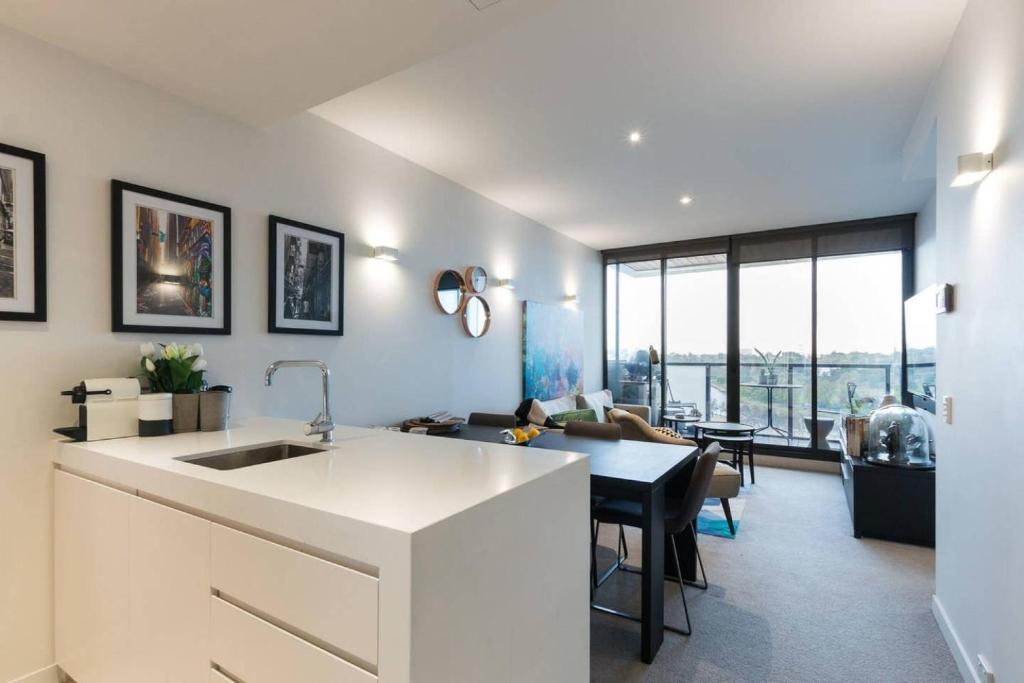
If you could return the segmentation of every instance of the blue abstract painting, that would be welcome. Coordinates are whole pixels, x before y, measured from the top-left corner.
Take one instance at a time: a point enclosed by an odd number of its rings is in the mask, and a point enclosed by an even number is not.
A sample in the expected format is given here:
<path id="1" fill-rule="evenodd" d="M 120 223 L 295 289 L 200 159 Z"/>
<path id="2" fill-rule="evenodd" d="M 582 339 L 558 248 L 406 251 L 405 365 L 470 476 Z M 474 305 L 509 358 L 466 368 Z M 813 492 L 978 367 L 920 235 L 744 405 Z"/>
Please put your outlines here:
<path id="1" fill-rule="evenodd" d="M 575 309 L 561 305 L 547 304 L 525 301 L 523 319 L 523 384 L 524 398 L 546 400 L 583 392 L 583 371 L 584 337 L 582 313 Z"/>

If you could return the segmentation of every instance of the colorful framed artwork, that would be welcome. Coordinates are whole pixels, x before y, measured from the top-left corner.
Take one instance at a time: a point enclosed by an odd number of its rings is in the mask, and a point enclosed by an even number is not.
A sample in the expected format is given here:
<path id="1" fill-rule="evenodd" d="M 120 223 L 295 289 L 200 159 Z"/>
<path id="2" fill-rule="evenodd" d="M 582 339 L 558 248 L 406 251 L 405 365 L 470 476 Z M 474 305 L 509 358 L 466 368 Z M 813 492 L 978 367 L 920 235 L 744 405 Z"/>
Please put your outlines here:
<path id="1" fill-rule="evenodd" d="M 583 393 L 583 381 L 584 335 L 582 313 L 574 308 L 558 305 L 525 301 L 523 317 L 523 386 L 524 398 L 546 400 Z"/>
<path id="2" fill-rule="evenodd" d="M 46 210 L 45 155 L 0 143 L 0 320 L 25 321 L 46 321 Z"/>
<path id="3" fill-rule="evenodd" d="M 231 211 L 228 207 L 115 180 L 112 184 L 112 299 L 113 332 L 153 332 L 199 334 L 231 334 L 231 279 L 230 275 Z"/>
<path id="4" fill-rule="evenodd" d="M 269 281 L 268 311 L 269 333 L 282 333 L 342 336 L 343 332 L 344 290 L 344 235 L 338 232 L 276 216 L 269 216 Z"/>

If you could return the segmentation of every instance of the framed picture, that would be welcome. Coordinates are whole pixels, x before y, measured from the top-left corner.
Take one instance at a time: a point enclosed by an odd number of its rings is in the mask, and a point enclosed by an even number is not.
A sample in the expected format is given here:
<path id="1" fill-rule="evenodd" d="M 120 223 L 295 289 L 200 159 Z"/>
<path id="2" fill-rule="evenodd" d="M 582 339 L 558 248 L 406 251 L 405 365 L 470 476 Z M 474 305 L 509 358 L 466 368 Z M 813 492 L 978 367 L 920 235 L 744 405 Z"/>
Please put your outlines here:
<path id="1" fill-rule="evenodd" d="M 0 320 L 46 321 L 46 212 L 45 155 L 0 143 Z"/>
<path id="2" fill-rule="evenodd" d="M 523 301 L 523 397 L 546 400 L 583 393 L 584 331 L 582 313 L 562 305 Z"/>
<path id="3" fill-rule="evenodd" d="M 268 311 L 269 333 L 282 333 L 330 335 L 343 335 L 344 234 L 277 216 L 269 216 L 269 282 Z"/>
<path id="4" fill-rule="evenodd" d="M 230 235 L 231 211 L 228 207 L 114 180 L 112 186 L 112 294 L 113 332 L 153 332 L 199 334 L 230 334 L 231 320 Z"/>

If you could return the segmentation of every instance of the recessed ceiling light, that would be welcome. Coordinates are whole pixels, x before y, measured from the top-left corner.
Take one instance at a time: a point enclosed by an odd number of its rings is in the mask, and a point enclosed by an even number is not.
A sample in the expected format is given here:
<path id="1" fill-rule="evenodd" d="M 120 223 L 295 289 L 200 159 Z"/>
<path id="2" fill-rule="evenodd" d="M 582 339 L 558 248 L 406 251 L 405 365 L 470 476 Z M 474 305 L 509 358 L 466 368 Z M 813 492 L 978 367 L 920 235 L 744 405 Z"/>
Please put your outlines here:
<path id="1" fill-rule="evenodd" d="M 693 198 L 692 197 L 688 195 L 684 195 L 679 200 L 682 205 L 688 205 L 692 203 L 693 202 Z"/>
<path id="2" fill-rule="evenodd" d="M 638 130 L 634 130 L 629 133 L 628 139 L 631 144 L 638 144 L 643 141 L 643 136 L 642 132 Z"/>

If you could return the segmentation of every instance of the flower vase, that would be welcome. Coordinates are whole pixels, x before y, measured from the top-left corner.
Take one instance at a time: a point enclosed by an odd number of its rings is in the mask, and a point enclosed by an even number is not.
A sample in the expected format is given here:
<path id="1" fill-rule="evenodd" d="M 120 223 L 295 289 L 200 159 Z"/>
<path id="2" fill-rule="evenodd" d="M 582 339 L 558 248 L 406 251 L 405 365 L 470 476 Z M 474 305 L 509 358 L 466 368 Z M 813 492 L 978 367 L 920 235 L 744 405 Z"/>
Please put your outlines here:
<path id="1" fill-rule="evenodd" d="M 199 393 L 179 393 L 172 396 L 172 415 L 173 429 L 175 433 L 194 432 L 198 430 L 199 424 Z"/>

